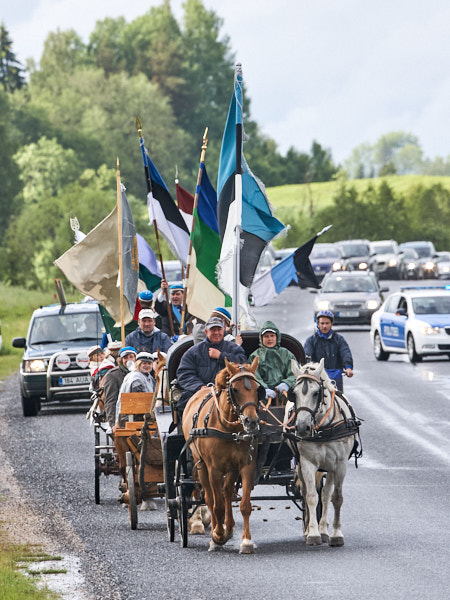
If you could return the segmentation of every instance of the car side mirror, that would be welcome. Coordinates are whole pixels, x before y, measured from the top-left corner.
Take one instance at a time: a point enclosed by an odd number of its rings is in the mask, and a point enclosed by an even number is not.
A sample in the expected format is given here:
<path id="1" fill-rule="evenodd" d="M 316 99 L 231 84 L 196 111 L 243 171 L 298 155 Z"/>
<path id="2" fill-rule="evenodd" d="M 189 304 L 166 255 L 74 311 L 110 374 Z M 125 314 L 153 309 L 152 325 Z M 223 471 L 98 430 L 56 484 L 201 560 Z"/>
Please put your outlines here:
<path id="1" fill-rule="evenodd" d="M 314 288 L 311 288 L 310 290 L 309 288 L 309 292 L 313 294 L 317 294 L 318 290 Z"/>
<path id="2" fill-rule="evenodd" d="M 16 348 L 25 348 L 26 346 L 26 338 L 20 337 L 14 337 L 12 341 L 12 346 Z"/>
<path id="3" fill-rule="evenodd" d="M 385 293 L 389 292 L 389 288 L 388 287 L 384 287 L 380 289 L 380 291 L 381 293 Z"/>

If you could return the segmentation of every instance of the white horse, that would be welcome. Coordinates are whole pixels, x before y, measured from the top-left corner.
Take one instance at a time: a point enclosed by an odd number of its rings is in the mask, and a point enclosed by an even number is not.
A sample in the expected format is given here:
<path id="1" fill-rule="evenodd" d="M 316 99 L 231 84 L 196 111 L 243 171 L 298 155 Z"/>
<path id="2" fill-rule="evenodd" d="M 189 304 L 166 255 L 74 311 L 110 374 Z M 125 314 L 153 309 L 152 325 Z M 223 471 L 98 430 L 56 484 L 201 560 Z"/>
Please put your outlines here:
<path id="1" fill-rule="evenodd" d="M 305 504 L 304 531 L 307 545 L 318 545 L 326 541 L 331 546 L 343 546 L 344 538 L 341 530 L 340 513 L 343 500 L 342 490 L 349 457 L 354 445 L 359 423 L 349 405 L 335 394 L 336 390 L 334 383 L 328 376 L 324 368 L 324 359 L 317 363 L 309 363 L 300 367 L 292 360 L 292 370 L 296 378 L 296 383 L 290 395 L 290 401 L 286 408 L 286 416 L 295 412 L 295 434 L 299 457 L 297 471 Z M 321 477 L 317 470 L 326 471 L 326 477 L 322 492 L 322 513 L 318 524 L 316 510 L 318 505 L 317 476 Z M 334 517 L 330 537 L 328 531 L 328 512 L 330 499 L 334 507 Z"/>

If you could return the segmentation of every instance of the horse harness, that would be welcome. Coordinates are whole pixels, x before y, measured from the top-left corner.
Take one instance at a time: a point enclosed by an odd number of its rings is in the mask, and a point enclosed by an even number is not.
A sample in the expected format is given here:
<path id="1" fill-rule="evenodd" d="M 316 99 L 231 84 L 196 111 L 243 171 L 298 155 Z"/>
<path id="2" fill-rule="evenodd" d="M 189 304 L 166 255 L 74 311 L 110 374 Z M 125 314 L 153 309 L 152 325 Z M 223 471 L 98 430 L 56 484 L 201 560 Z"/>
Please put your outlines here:
<path id="1" fill-rule="evenodd" d="M 261 393 L 261 385 L 258 389 L 258 402 L 253 401 L 249 401 L 239 405 L 236 399 L 233 383 L 240 379 L 244 379 L 244 386 L 247 390 L 251 390 L 251 380 L 258 381 L 255 375 L 246 371 L 240 365 L 240 371 L 227 380 L 227 401 L 231 406 L 232 411 L 238 418 L 234 421 L 230 421 L 221 414 L 217 398 L 217 391 L 212 383 L 210 384 L 211 390 L 203 399 L 193 417 L 192 427 L 186 446 L 197 438 L 206 437 L 216 437 L 225 441 L 233 442 L 238 444 L 242 442 L 250 442 L 249 453 L 249 463 L 252 461 L 255 444 L 255 434 L 243 431 L 233 432 L 228 432 L 212 427 L 208 427 L 208 423 L 213 409 L 215 409 L 220 423 L 224 425 L 223 421 L 229 425 L 240 425 L 239 420 L 245 408 L 249 406 L 253 406 L 258 409 Z M 200 412 L 205 405 L 211 401 L 209 409 L 203 420 L 203 427 L 197 427 Z"/>
<path id="2" fill-rule="evenodd" d="M 320 377 L 309 373 L 304 373 L 299 376 L 293 389 L 289 392 L 288 397 L 290 401 L 294 403 L 295 408 L 293 411 L 296 416 L 301 411 L 305 411 L 310 413 L 314 424 L 313 429 L 313 435 L 307 438 L 298 436 L 296 433 L 291 432 L 287 435 L 295 441 L 324 442 L 332 441 L 353 435 L 359 436 L 359 427 L 362 421 L 356 416 L 352 406 L 341 392 L 333 390 L 330 406 L 318 424 L 317 421 L 318 414 L 320 407 L 323 402 L 325 393 L 324 384 Z M 303 382 L 303 393 L 306 394 L 308 380 L 316 383 L 319 387 L 319 392 L 317 401 L 314 409 L 304 406 L 297 407 L 294 388 Z M 354 454 L 356 459 L 362 455 L 362 449 L 358 452 L 356 448 L 358 444 L 355 439 L 356 446 L 350 455 Z M 350 413 L 351 417 L 346 417 L 343 408 L 342 403 L 347 407 Z M 332 419 L 330 424 L 324 425 L 325 421 L 331 413 L 333 411 Z M 336 405 L 342 417 L 342 418 L 336 421 Z"/>

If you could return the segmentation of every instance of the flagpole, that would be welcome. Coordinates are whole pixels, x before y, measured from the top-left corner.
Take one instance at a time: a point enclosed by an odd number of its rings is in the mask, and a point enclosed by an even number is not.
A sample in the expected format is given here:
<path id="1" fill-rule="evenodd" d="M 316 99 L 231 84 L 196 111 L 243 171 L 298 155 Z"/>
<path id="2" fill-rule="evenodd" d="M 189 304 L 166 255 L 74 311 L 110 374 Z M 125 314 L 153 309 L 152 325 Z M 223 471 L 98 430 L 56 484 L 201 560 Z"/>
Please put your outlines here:
<path id="1" fill-rule="evenodd" d="M 142 134 L 142 123 L 137 115 L 135 124 L 140 138 L 140 145 L 143 158 L 145 175 L 148 195 L 152 193 L 151 178 L 148 165 L 145 156 L 145 151 L 144 140 Z M 166 280 L 162 254 L 156 218 L 154 216 L 153 222 L 157 244 L 159 257 L 163 279 Z M 166 288 L 164 292 L 166 299 L 167 310 L 171 334 L 172 338 L 175 335 L 168 290 Z"/>
<path id="2" fill-rule="evenodd" d="M 236 118 L 236 159 L 235 182 L 235 208 L 237 215 L 235 233 L 235 247 L 233 265 L 233 299 L 232 303 L 233 321 L 235 325 L 235 332 L 237 335 L 239 322 L 240 290 L 240 245 L 242 202 L 242 118 Z M 242 85 L 242 64 L 237 62 L 235 70 L 235 95 L 236 93 L 236 85 Z M 239 99 L 236 97 L 236 116 L 241 115 L 242 108 L 239 104 Z M 243 99 L 241 93 L 239 98 Z"/>
<path id="3" fill-rule="evenodd" d="M 203 143 L 201 149 L 200 165 L 199 168 L 193 206 L 193 217 L 190 237 L 186 273 L 186 283 L 184 296 L 180 329 L 180 336 L 183 332 L 187 301 L 187 294 L 189 285 L 190 263 L 193 245 L 193 235 L 196 221 L 195 212 L 198 206 L 199 191 L 201 183 L 203 171 L 201 167 L 203 162 L 204 164 L 208 140 L 207 136 L 208 132 L 208 127 L 206 127 L 203 136 Z"/>
<path id="4" fill-rule="evenodd" d="M 119 163 L 119 159 L 117 156 L 117 199 L 118 221 L 118 237 L 119 259 L 119 274 L 120 296 L 121 333 L 121 341 L 123 347 L 125 340 L 124 308 L 124 294 L 123 271 L 123 259 L 122 236 L 122 213 L 121 190 Z"/>

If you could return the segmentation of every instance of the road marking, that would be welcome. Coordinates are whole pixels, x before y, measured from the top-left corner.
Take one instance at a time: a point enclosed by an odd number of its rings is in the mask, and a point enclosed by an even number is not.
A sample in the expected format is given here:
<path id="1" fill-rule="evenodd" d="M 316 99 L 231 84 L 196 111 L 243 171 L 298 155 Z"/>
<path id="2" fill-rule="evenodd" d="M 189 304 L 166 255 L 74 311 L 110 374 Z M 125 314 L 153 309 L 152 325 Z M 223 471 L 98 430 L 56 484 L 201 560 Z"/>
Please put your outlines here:
<path id="1" fill-rule="evenodd" d="M 397 434 L 417 444 L 446 463 L 450 465 L 450 453 L 431 442 L 427 440 L 419 434 L 414 432 L 412 428 L 415 425 L 420 425 L 422 429 L 435 438 L 447 443 L 447 440 L 434 427 L 426 424 L 427 418 L 417 412 L 412 414 L 399 406 L 383 393 L 372 390 L 374 389 L 352 388 L 352 399 L 356 394 L 360 406 L 365 410 L 369 410 L 376 415 L 378 421 L 383 423 Z M 372 402 L 367 402 L 369 397 Z"/>

